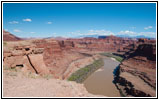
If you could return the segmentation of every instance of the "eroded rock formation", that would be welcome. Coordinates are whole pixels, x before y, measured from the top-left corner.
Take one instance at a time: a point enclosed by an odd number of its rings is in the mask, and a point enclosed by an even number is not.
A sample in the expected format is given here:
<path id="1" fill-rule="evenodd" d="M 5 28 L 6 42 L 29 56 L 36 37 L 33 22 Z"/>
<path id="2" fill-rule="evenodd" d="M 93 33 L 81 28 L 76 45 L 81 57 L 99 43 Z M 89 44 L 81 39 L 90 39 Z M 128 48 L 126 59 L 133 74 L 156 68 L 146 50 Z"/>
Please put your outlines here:
<path id="1" fill-rule="evenodd" d="M 49 72 L 46 67 L 43 60 L 43 49 L 41 48 L 35 48 L 35 46 L 33 45 L 26 45 L 20 46 L 17 45 L 12 48 L 8 48 L 8 50 L 5 50 L 4 48 L 3 55 L 3 63 L 4 61 L 3 66 L 6 67 L 20 67 L 18 66 L 22 67 L 22 70 L 25 71 L 30 71 L 38 74 L 42 74 L 49 73 Z M 6 48 L 8 47 L 3 47 Z"/>

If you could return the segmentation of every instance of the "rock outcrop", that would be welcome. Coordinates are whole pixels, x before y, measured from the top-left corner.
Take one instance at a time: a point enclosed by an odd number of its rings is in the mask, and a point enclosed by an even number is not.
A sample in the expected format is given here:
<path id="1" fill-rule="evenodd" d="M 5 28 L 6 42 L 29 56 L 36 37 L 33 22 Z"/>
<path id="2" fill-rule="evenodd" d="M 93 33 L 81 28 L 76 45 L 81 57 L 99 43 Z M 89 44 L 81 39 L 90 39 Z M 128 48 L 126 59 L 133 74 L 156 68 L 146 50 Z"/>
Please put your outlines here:
<path id="1" fill-rule="evenodd" d="M 156 46 L 155 42 L 151 40 L 151 41 L 139 39 L 139 41 L 137 47 L 137 49 L 134 45 L 134 49 L 129 50 L 129 53 L 125 60 L 120 64 L 118 73 L 116 73 L 116 76 L 114 82 L 115 82 L 118 89 L 126 96 L 144 97 L 145 96 L 156 96 Z"/>
<path id="2" fill-rule="evenodd" d="M 49 74 L 49 71 L 47 69 L 43 60 L 43 49 L 41 48 L 36 48 L 35 45 L 32 44 L 28 45 L 21 45 L 16 43 L 16 46 L 10 47 L 4 46 L 4 48 L 8 48 L 9 49 L 4 49 L 3 54 L 3 63 L 4 61 L 3 66 L 6 67 L 12 67 L 10 68 L 18 67 L 20 66 L 24 72 L 29 71 L 34 72 L 32 73 L 43 74 Z"/>

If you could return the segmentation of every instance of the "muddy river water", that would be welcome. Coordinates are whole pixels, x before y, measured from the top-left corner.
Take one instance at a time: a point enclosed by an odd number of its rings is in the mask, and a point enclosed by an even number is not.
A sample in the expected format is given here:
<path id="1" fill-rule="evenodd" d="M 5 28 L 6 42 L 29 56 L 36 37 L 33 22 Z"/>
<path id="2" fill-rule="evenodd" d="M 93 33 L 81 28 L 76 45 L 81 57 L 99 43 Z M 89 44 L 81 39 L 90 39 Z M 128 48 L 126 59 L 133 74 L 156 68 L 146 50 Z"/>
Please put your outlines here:
<path id="1" fill-rule="evenodd" d="M 89 93 L 95 94 L 98 95 L 102 95 L 110 97 L 120 97 L 120 94 L 115 85 L 113 82 L 114 77 L 113 74 L 114 69 L 120 64 L 119 62 L 109 58 L 105 58 L 103 59 L 104 61 L 104 66 L 92 74 L 84 81 L 84 85 Z"/>

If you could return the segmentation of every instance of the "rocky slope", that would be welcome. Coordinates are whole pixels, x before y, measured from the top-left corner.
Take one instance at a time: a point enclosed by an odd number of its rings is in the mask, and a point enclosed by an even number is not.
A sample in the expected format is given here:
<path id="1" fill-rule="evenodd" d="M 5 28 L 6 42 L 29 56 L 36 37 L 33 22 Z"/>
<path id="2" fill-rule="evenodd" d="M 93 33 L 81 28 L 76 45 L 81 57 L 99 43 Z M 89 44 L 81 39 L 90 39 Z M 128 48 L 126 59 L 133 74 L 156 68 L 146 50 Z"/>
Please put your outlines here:
<path id="1" fill-rule="evenodd" d="M 3 41 L 14 41 L 23 40 L 21 38 L 17 37 L 10 33 L 4 30 L 3 31 Z"/>
<path id="2" fill-rule="evenodd" d="M 156 96 L 156 45 L 154 41 L 145 41 L 145 39 L 142 43 L 141 40 L 139 40 L 137 48 L 135 46 L 134 49 L 129 50 L 129 54 L 124 61 L 120 64 L 118 72 L 117 71 L 116 76 L 114 82 L 115 82 L 117 87 L 123 94 L 123 95 L 128 96 L 142 97 L 147 96 Z"/>

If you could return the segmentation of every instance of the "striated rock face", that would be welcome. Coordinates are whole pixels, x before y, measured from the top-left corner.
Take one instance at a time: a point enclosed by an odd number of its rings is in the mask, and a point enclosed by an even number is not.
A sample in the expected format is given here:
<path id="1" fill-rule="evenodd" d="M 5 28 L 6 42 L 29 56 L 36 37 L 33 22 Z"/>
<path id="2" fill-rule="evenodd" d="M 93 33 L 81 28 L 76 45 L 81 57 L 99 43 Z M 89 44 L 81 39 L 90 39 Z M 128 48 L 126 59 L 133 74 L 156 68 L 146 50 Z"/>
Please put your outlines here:
<path id="1" fill-rule="evenodd" d="M 134 54 L 135 55 L 131 55 L 133 56 L 137 55 L 145 57 L 149 60 L 156 61 L 156 44 L 140 44 Z"/>
<path id="2" fill-rule="evenodd" d="M 4 30 L 3 31 L 3 41 L 14 41 L 23 40 L 20 38 L 15 36 L 8 32 Z"/>
<path id="3" fill-rule="evenodd" d="M 118 50 L 124 48 L 122 47 L 129 46 L 127 45 L 137 42 L 134 40 L 121 38 L 113 36 L 109 36 L 104 39 L 91 38 L 75 39 L 68 39 L 63 42 L 68 41 L 72 42 L 73 46 L 71 47 L 77 48 L 75 49 L 79 51 L 84 49 L 90 51 L 103 51 L 107 52 L 109 51 L 113 52 L 117 52 Z"/>
<path id="4" fill-rule="evenodd" d="M 56 50 L 52 47 L 55 45 L 52 45 L 51 48 L 48 48 L 46 45 L 46 48 L 45 48 L 43 56 L 44 56 L 44 61 L 46 65 L 50 71 L 50 73 L 54 75 L 55 78 L 58 78 L 63 79 L 63 77 L 62 77 L 64 73 L 67 69 L 70 63 L 78 59 L 80 59 L 84 57 L 83 55 L 76 52 L 72 52 L 60 49 L 56 49 Z"/>
<path id="5" fill-rule="evenodd" d="M 69 41 L 65 40 L 67 41 L 59 41 L 59 44 L 61 48 L 66 49 L 72 49 L 76 46 L 75 45 L 73 41 Z"/>
<path id="6" fill-rule="evenodd" d="M 135 47 L 133 47 L 137 49 L 131 49 L 131 54 L 129 51 L 129 56 L 127 56 L 125 60 L 120 64 L 119 69 L 120 67 L 119 71 L 116 76 L 114 82 L 115 82 L 118 89 L 126 96 L 136 96 L 140 97 L 149 96 L 156 96 L 156 45 L 154 41 L 150 41 L 150 43 L 148 40 L 144 41 L 139 40 L 137 48 Z"/>
<path id="7" fill-rule="evenodd" d="M 38 39 L 40 40 L 35 40 L 31 42 L 35 44 L 35 49 L 43 48 L 43 54 L 42 52 L 43 57 L 43 61 L 40 62 L 44 62 L 46 66 L 45 71 L 45 72 L 49 72 L 48 73 L 53 75 L 55 77 L 53 78 L 63 79 L 65 78 L 65 74 L 64 76 L 65 70 L 66 72 L 69 66 L 70 63 L 82 58 L 86 57 L 86 55 L 73 51 L 71 50 L 75 47 L 74 46 L 73 42 L 67 41 L 63 42 L 65 41 L 57 41 L 53 39 L 40 39 L 42 40 Z M 36 54 L 34 50 L 35 58 L 37 54 Z M 37 66 L 39 66 L 37 64 L 33 64 Z M 38 68 L 42 69 L 44 68 L 40 67 Z M 71 70 L 74 68 L 69 68 Z M 74 67 L 76 67 L 75 65 Z M 40 53 L 40 50 L 39 51 Z"/>

